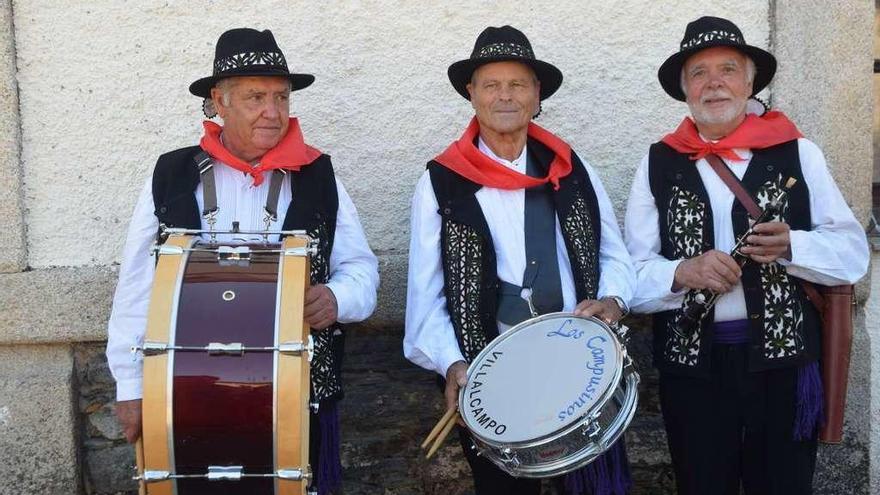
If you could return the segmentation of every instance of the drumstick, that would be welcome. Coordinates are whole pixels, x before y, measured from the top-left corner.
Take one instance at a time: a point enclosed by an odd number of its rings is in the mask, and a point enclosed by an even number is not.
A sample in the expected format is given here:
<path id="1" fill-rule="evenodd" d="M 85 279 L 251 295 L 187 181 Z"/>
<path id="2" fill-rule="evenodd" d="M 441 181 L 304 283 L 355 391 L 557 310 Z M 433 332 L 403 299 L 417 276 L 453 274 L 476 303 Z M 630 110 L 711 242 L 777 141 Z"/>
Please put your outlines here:
<path id="1" fill-rule="evenodd" d="M 143 439 L 138 437 L 135 447 L 137 470 L 139 476 L 143 476 L 144 466 L 144 460 Z M 142 478 L 139 482 L 139 487 L 138 491 L 139 495 L 146 495 L 146 484 Z"/>
<path id="2" fill-rule="evenodd" d="M 455 424 L 457 423 L 458 416 L 456 413 L 447 423 L 435 441 L 433 445 L 426 455 L 426 459 L 430 459 L 434 453 L 438 450 L 448 435 Z"/>
<path id="3" fill-rule="evenodd" d="M 425 449 L 434 437 L 443 429 L 453 416 L 456 411 L 456 407 L 452 407 L 446 411 L 442 417 L 433 428 L 427 437 L 421 445 L 421 449 Z"/>

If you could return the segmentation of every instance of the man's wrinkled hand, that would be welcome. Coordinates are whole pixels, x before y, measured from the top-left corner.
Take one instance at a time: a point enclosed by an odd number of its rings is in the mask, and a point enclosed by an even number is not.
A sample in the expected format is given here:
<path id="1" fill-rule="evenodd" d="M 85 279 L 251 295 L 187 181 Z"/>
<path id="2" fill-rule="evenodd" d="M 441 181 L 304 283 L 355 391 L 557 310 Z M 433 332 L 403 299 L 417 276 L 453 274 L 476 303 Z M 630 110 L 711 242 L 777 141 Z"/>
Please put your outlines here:
<path id="1" fill-rule="evenodd" d="M 305 318 L 310 327 L 319 330 L 325 329 L 337 321 L 338 317 L 338 305 L 334 294 L 326 285 L 320 284 L 309 287 L 306 292 L 304 312 Z"/>
<path id="2" fill-rule="evenodd" d="M 467 364 L 463 361 L 457 361 L 448 368 L 446 375 L 446 384 L 444 392 L 446 403 L 446 409 L 457 408 L 459 391 L 463 387 L 467 384 Z M 464 426 L 460 418 L 457 423 Z"/>
<path id="3" fill-rule="evenodd" d="M 142 425 L 142 399 L 135 399 L 137 400 L 121 401 L 117 402 L 115 408 L 117 417 L 119 422 L 122 427 L 126 440 L 130 443 L 135 443 L 141 435 Z"/>
<path id="4" fill-rule="evenodd" d="M 766 222 L 755 225 L 753 230 L 754 234 L 750 235 L 745 239 L 748 245 L 741 248 L 739 251 L 748 256 L 753 260 L 760 263 L 771 263 L 781 258 L 791 260 L 790 233 L 790 228 L 788 224 L 781 222 Z"/>
<path id="5" fill-rule="evenodd" d="M 742 270 L 738 264 L 729 254 L 716 250 L 710 250 L 702 255 L 682 261 L 676 268 L 672 290 L 677 291 L 683 288 L 696 289 L 707 289 L 720 294 L 729 292 L 738 282 L 742 274 Z"/>
<path id="6" fill-rule="evenodd" d="M 619 305 L 612 299 L 608 298 L 604 298 L 599 300 L 584 300 L 579 303 L 573 312 L 575 316 L 586 317 L 594 316 L 602 320 L 609 325 L 619 320 L 622 316 L 622 311 Z"/>

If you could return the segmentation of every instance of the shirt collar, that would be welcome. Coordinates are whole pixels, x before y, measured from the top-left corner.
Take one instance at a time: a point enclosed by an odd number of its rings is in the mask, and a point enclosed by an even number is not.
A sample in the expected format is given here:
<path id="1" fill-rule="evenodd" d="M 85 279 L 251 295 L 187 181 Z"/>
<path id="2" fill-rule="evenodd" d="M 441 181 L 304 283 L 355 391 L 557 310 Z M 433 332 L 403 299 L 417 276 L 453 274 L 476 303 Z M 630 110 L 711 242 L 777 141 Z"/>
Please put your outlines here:
<path id="1" fill-rule="evenodd" d="M 733 150 L 736 154 L 742 158 L 741 162 L 749 162 L 753 155 L 752 151 L 750 149 L 742 148 L 733 148 Z M 717 143 L 717 140 L 706 139 L 702 134 L 698 133 L 699 137 L 705 142 Z"/>
<path id="2" fill-rule="evenodd" d="M 519 157 L 512 161 L 503 158 L 496 155 L 488 146 L 480 136 L 478 139 L 478 149 L 485 155 L 508 168 L 512 169 L 523 174 L 526 174 L 526 168 L 527 146 L 524 146 Z"/>

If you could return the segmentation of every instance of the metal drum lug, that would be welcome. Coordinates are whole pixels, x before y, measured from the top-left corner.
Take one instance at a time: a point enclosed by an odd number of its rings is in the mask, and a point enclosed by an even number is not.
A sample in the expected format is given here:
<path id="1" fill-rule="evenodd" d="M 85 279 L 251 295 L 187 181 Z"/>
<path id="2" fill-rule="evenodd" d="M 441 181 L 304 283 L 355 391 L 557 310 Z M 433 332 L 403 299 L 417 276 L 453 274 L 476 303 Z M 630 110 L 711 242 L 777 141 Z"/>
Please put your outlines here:
<path id="1" fill-rule="evenodd" d="M 499 457 L 501 461 L 510 466 L 515 468 L 520 466 L 521 462 L 518 458 L 517 454 L 508 447 L 506 447 L 501 450 L 501 454 Z"/>
<path id="2" fill-rule="evenodd" d="M 243 475 L 243 466 L 208 466 L 207 479 L 211 481 L 218 481 L 222 480 L 237 481 L 241 480 Z"/>

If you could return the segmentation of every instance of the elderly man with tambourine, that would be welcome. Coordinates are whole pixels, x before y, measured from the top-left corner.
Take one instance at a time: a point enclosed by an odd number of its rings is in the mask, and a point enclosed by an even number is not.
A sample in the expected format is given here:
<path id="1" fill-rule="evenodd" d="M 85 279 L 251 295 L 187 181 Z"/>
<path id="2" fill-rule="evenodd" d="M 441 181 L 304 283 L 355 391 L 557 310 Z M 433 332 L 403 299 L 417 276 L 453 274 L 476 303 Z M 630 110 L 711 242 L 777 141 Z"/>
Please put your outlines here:
<path id="1" fill-rule="evenodd" d="M 615 337 L 603 325 L 616 323 L 626 312 L 636 276 L 622 240 L 612 206 L 596 172 L 578 156 L 566 142 L 531 121 L 541 112 L 541 102 L 558 91 L 563 73 L 550 63 L 537 59 L 525 34 L 509 26 L 486 28 L 477 38 L 471 57 L 450 65 L 447 76 L 458 94 L 470 102 L 475 114 L 461 137 L 430 162 L 417 185 L 413 199 L 404 352 L 409 360 L 444 377 L 448 420 L 459 406 L 468 430 L 460 429 L 461 446 L 472 470 L 477 494 L 539 494 L 542 477 L 554 477 L 557 488 L 568 494 L 591 493 L 625 493 L 629 480 L 622 440 L 617 441 L 635 401 L 635 378 Z M 590 405 L 614 402 L 614 379 L 620 379 L 625 367 L 629 386 L 628 412 L 612 434 Z M 443 429 L 447 433 L 455 422 L 450 420 Z"/>

